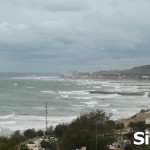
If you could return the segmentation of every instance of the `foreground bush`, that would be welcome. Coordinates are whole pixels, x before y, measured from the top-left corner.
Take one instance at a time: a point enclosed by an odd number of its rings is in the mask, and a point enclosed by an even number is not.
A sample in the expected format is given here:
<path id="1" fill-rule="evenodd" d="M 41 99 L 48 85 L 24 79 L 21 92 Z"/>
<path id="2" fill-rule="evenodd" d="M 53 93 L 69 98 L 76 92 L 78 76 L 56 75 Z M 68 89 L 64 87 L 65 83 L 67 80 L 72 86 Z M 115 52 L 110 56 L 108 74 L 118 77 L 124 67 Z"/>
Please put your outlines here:
<path id="1" fill-rule="evenodd" d="M 57 126 L 56 127 L 54 131 L 55 135 L 59 140 L 59 149 L 62 150 L 69 150 L 78 149 L 82 147 L 82 146 L 86 146 L 87 148 L 87 150 L 92 150 L 96 148 L 96 140 L 97 142 L 97 150 L 105 150 L 107 149 L 107 145 L 111 144 L 115 138 L 113 138 L 112 134 L 115 128 L 115 124 L 114 122 L 110 120 L 110 115 L 107 115 L 104 111 L 100 110 L 96 110 L 89 113 L 84 113 L 82 114 L 71 122 L 70 124 L 60 124 Z"/>
<path id="2" fill-rule="evenodd" d="M 6 137 L 0 137 L 0 150 L 30 150 L 27 148 L 28 147 L 24 145 L 20 146 L 20 143 L 26 140 L 26 136 L 25 138 L 22 134 L 21 135 L 19 131 L 16 131 L 15 133 L 8 138 Z"/>

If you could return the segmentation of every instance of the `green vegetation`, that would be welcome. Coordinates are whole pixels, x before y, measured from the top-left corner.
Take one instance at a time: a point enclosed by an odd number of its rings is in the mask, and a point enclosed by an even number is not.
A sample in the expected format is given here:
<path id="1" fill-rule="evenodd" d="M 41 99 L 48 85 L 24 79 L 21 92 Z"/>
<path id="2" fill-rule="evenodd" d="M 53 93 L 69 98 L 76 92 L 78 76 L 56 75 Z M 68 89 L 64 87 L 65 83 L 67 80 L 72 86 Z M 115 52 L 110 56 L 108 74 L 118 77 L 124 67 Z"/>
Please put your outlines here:
<path id="1" fill-rule="evenodd" d="M 25 133 L 23 133 L 26 138 L 31 139 L 35 138 L 37 135 L 36 131 L 33 129 L 27 129 L 27 130 L 23 132 Z"/>
<path id="2" fill-rule="evenodd" d="M 22 134 L 21 135 L 19 131 L 16 131 L 15 133 L 8 138 L 4 137 L 0 137 L 0 150 L 30 150 L 26 147 L 28 146 L 22 145 L 20 147 L 20 143 L 26 140 L 27 140 L 26 137 L 25 138 Z"/>
<path id="3" fill-rule="evenodd" d="M 144 131 L 144 128 L 145 130 L 147 126 L 146 126 L 144 121 L 137 121 L 139 122 L 134 123 L 136 122 L 130 122 L 128 126 L 131 130 L 132 132 L 137 131 Z"/>
<path id="4" fill-rule="evenodd" d="M 107 145 L 112 143 L 114 140 L 113 134 L 115 127 L 115 122 L 110 120 L 110 115 L 107 115 L 104 111 L 100 110 L 96 110 L 89 113 L 83 113 L 69 124 L 61 124 L 57 125 L 54 131 L 54 135 L 58 138 L 59 148 L 61 150 L 69 150 L 78 149 L 82 147 L 82 146 L 86 146 L 87 148 L 87 150 L 90 150 L 95 149 L 96 143 L 96 139 L 97 141 L 97 150 L 103 150 L 107 149 Z"/>
<path id="5" fill-rule="evenodd" d="M 96 149 L 95 148 L 96 144 L 95 144 L 97 140 L 97 145 L 98 149 L 96 150 L 103 150 L 107 149 L 107 145 L 112 143 L 114 140 L 113 133 L 116 127 L 114 121 L 111 121 L 110 118 L 111 115 L 107 115 L 104 111 L 100 110 L 96 110 L 89 113 L 84 113 L 75 119 L 69 124 L 61 124 L 57 125 L 54 130 L 52 127 L 47 128 L 49 129 L 44 133 L 49 137 L 48 141 L 43 140 L 41 144 L 42 148 L 48 148 L 52 150 L 56 150 L 58 148 L 61 150 L 72 150 L 86 146 L 88 150 Z M 0 138 L 0 150 L 28 150 L 26 149 L 28 148 L 23 145 L 19 146 L 21 142 L 30 139 L 40 136 L 44 136 L 43 135 L 44 132 L 42 130 L 38 130 L 37 132 L 33 129 L 28 129 L 22 134 L 21 135 L 18 131 L 14 133 L 11 137 L 7 138 L 3 137 Z M 51 136 L 55 137 L 57 138 L 51 138 L 53 137 Z"/>
<path id="6" fill-rule="evenodd" d="M 123 130 L 124 128 L 124 124 L 122 123 L 117 123 L 116 126 L 116 130 Z"/>
<path id="7" fill-rule="evenodd" d="M 72 150 L 79 149 L 83 146 L 86 146 L 87 150 L 92 150 L 97 148 L 97 150 L 108 150 L 108 146 L 122 137 L 124 138 L 122 139 L 130 140 L 133 144 L 133 136 L 136 131 L 144 131 L 147 127 L 144 121 L 134 122 L 130 122 L 128 125 L 128 129 L 129 127 L 131 132 L 124 134 L 123 133 L 125 127 L 123 123 L 121 122 L 116 122 L 110 119 L 111 113 L 110 115 L 106 114 L 103 110 L 95 110 L 88 113 L 83 113 L 81 114 L 69 124 L 65 124 L 65 123 L 57 125 L 55 128 L 51 127 L 49 127 L 45 133 L 41 130 L 36 131 L 33 129 L 28 129 L 22 133 L 21 135 L 19 131 L 17 131 L 12 135 L 9 137 L 0 137 L 0 150 L 28 150 L 27 146 L 26 146 L 20 143 L 24 143 L 23 142 L 36 137 L 41 137 L 45 134 L 48 139 L 44 139 L 41 143 L 41 147 L 45 149 L 56 150 Z M 145 145 L 137 146 L 130 144 L 131 145 L 126 145 L 125 150 L 150 150 L 150 147 Z"/>
<path id="8" fill-rule="evenodd" d="M 53 150 L 57 150 L 57 144 L 55 140 L 56 139 L 49 139 L 48 141 L 42 140 L 41 143 L 41 147 L 47 149 Z"/>

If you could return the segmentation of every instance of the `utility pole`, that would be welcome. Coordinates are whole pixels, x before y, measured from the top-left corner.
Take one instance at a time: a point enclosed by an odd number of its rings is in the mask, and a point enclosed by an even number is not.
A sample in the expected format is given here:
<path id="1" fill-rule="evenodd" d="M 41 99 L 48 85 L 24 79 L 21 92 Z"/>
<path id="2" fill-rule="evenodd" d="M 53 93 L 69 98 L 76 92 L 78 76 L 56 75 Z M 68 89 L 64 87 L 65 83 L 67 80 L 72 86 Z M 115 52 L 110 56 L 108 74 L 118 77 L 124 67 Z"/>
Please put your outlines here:
<path id="1" fill-rule="evenodd" d="M 48 115 L 47 106 L 47 101 L 45 104 L 46 114 L 45 115 L 46 119 L 45 122 L 46 120 L 45 124 L 46 122 L 45 127 L 47 128 L 45 128 L 47 132 L 48 126 L 47 115 Z"/>

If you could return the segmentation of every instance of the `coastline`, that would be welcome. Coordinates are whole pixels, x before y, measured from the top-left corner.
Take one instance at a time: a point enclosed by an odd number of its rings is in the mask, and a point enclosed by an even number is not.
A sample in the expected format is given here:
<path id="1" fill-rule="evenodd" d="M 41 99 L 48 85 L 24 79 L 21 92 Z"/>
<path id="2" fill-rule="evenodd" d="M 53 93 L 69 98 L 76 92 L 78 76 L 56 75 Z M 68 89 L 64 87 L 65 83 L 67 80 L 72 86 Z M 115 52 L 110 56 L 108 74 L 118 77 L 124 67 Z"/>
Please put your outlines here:
<path id="1" fill-rule="evenodd" d="M 150 119 L 150 109 L 144 110 L 142 109 L 141 111 L 137 113 L 130 117 L 126 118 L 121 118 L 116 120 L 117 122 L 124 123 L 126 129 L 127 128 L 128 128 L 129 123 L 132 122 L 136 123 L 140 121 L 142 121 L 146 122 L 146 120 Z"/>
<path id="2" fill-rule="evenodd" d="M 146 119 L 150 119 L 150 109 L 146 110 L 139 110 L 139 112 L 134 114 L 129 117 L 123 117 L 116 119 L 110 119 L 116 122 L 117 123 L 124 123 L 125 129 L 124 127 L 124 131 L 128 131 L 130 130 L 128 126 L 130 122 L 134 122 L 137 123 L 139 121 L 145 121 Z M 14 130 L 7 130 L 7 129 L 1 132 L 2 137 L 3 136 L 9 136 L 15 132 L 16 131 L 20 131 L 20 133 L 22 133 L 26 130 L 28 129 L 20 130 L 19 129 L 12 131 Z M 67 124 L 72 122 L 72 121 L 78 117 L 77 115 L 76 117 L 75 117 L 71 120 L 67 122 L 62 122 L 59 123 L 54 126 L 51 126 L 54 128 L 58 125 L 64 123 L 66 124 L 67 123 Z M 39 129 L 35 129 L 38 130 L 44 130 L 44 128 L 37 128 Z M 31 128 L 33 128 L 32 126 Z"/>

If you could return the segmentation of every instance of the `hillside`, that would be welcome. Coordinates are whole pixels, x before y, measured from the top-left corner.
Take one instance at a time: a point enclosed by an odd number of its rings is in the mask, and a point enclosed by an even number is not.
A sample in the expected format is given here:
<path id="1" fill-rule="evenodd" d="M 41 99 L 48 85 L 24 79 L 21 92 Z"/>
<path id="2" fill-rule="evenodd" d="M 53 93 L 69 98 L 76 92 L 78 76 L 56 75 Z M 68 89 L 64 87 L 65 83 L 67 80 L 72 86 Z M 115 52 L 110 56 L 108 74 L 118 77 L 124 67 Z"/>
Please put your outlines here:
<path id="1" fill-rule="evenodd" d="M 96 74 L 100 74 L 104 75 L 102 74 L 109 75 L 150 75 L 150 65 L 144 65 L 146 66 L 141 66 L 137 67 L 127 70 L 118 70 L 104 71 L 104 70 L 96 72 L 92 73 L 96 75 Z"/>
<path id="2" fill-rule="evenodd" d="M 145 123 L 145 121 L 150 119 L 150 110 L 149 109 L 138 113 L 137 113 L 131 117 L 127 118 L 118 119 L 117 122 L 124 123 L 125 127 L 125 129 L 127 129 L 130 122 L 135 122 L 136 123 L 140 121 L 144 121 Z"/>
<path id="3" fill-rule="evenodd" d="M 135 67 L 135 68 L 123 71 L 121 71 L 123 75 L 124 74 L 132 74 L 145 75 L 150 75 L 150 65 L 144 65 L 146 66 Z"/>

